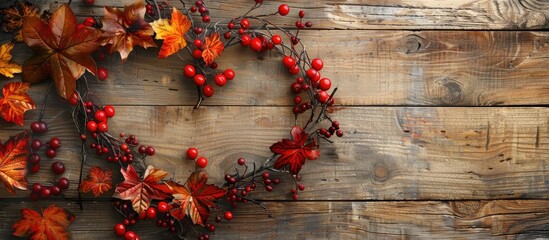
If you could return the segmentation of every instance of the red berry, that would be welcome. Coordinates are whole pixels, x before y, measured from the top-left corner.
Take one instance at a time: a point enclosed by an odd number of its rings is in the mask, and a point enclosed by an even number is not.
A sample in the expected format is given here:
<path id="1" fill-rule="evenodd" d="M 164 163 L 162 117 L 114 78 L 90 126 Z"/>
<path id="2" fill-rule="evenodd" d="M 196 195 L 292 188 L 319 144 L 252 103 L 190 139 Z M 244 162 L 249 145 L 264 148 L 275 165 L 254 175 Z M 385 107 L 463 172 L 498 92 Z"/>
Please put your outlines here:
<path id="1" fill-rule="evenodd" d="M 316 70 L 319 71 L 323 68 L 323 61 L 321 59 L 317 58 L 316 58 L 311 61 L 311 67 Z"/>
<path id="2" fill-rule="evenodd" d="M 162 201 L 160 202 L 159 202 L 157 206 L 158 212 L 163 213 L 164 213 L 168 212 L 169 205 L 167 205 L 169 204 L 163 201 Z"/>
<path id="3" fill-rule="evenodd" d="M 305 14 L 306 13 L 302 10 L 300 10 L 299 13 L 298 12 L 300 18 L 304 18 Z"/>
<path id="4" fill-rule="evenodd" d="M 108 126 L 107 122 L 101 122 L 97 125 L 97 129 L 101 132 L 103 132 L 103 133 L 108 131 Z"/>
<path id="5" fill-rule="evenodd" d="M 235 72 L 231 69 L 226 69 L 223 73 L 223 74 L 226 78 L 228 80 L 233 80 L 235 77 Z"/>
<path id="6" fill-rule="evenodd" d="M 60 193 L 61 195 L 61 191 L 60 187 L 56 186 L 52 186 L 50 192 L 51 190 L 51 194 L 55 196 L 59 195 Z"/>
<path id="7" fill-rule="evenodd" d="M 93 133 L 94 132 L 97 130 L 97 123 L 95 121 L 91 120 L 92 121 L 88 121 L 86 126 L 88 131 Z"/>
<path id="8" fill-rule="evenodd" d="M 271 40 L 274 45 L 278 45 L 281 44 L 282 40 L 282 38 L 278 35 L 273 35 L 271 39 Z"/>
<path id="9" fill-rule="evenodd" d="M 192 159 L 193 160 L 197 158 L 198 156 L 198 150 L 195 148 L 188 148 L 186 152 L 186 155 L 188 159 Z"/>
<path id="10" fill-rule="evenodd" d="M 100 67 L 97 70 L 97 76 L 100 81 L 101 81 L 105 80 L 108 76 L 108 70 L 104 68 Z"/>
<path id="11" fill-rule="evenodd" d="M 308 27 L 312 27 L 313 25 L 313 23 L 309 21 L 305 23 L 305 26 Z"/>
<path id="12" fill-rule="evenodd" d="M 41 194 L 41 196 L 45 198 L 49 198 L 51 195 L 51 191 L 49 187 L 43 187 L 40 194 Z"/>
<path id="13" fill-rule="evenodd" d="M 31 191 L 32 189 L 32 192 L 37 193 L 41 193 L 42 187 L 40 183 L 33 183 L 32 187 Z"/>
<path id="14" fill-rule="evenodd" d="M 65 167 L 63 163 L 59 162 L 54 162 L 52 165 L 52 169 L 54 173 L 58 175 L 64 173 L 65 169 Z"/>
<path id="15" fill-rule="evenodd" d="M 193 43 L 193 44 L 197 49 L 201 49 L 202 47 L 203 42 L 202 41 L 201 39 L 195 39 Z"/>
<path id="16" fill-rule="evenodd" d="M 250 23 L 248 19 L 247 18 L 243 18 L 240 22 L 241 27 L 244 29 L 248 29 L 250 25 Z"/>
<path id="17" fill-rule="evenodd" d="M 96 0 L 83 0 L 83 3 L 90 6 L 93 5 L 94 5 L 95 1 Z"/>
<path id="18" fill-rule="evenodd" d="M 213 96 L 214 92 L 214 90 L 212 86 L 210 85 L 206 85 L 204 86 L 202 91 L 204 96 L 209 97 Z"/>
<path id="19" fill-rule="evenodd" d="M 88 17 L 84 20 L 83 25 L 90 27 L 93 27 L 96 23 L 95 19 L 92 17 Z"/>
<path id="20" fill-rule="evenodd" d="M 114 107 L 110 105 L 107 105 L 105 106 L 103 111 L 105 112 L 107 118 L 112 118 L 115 114 L 115 109 Z"/>
<path id="21" fill-rule="evenodd" d="M 228 211 L 226 212 L 225 212 L 224 216 L 226 220 L 230 220 L 229 221 L 233 219 L 233 217 L 232 212 Z"/>
<path id="22" fill-rule="evenodd" d="M 146 210 L 146 214 L 148 219 L 152 219 L 156 218 L 157 213 L 156 208 L 152 207 L 150 207 Z"/>
<path id="23" fill-rule="evenodd" d="M 295 75 L 299 73 L 300 71 L 300 70 L 298 65 L 294 65 L 289 71 L 290 74 Z"/>
<path id="24" fill-rule="evenodd" d="M 54 149 L 58 149 L 61 145 L 61 143 L 59 139 L 60 138 L 55 137 L 51 139 L 49 143 L 50 147 L 50 148 Z"/>
<path id="25" fill-rule="evenodd" d="M 269 179 L 270 175 L 268 172 L 264 172 L 262 175 L 262 178 L 265 179 Z"/>
<path id="26" fill-rule="evenodd" d="M 192 53 L 193 58 L 198 59 L 202 58 L 202 50 L 198 49 L 194 49 Z"/>
<path id="27" fill-rule="evenodd" d="M 136 234 L 132 231 L 127 231 L 124 235 L 124 240 L 137 240 L 138 237 L 137 234 Z"/>
<path id="28" fill-rule="evenodd" d="M 327 78 L 322 78 L 319 83 L 319 85 L 318 85 L 321 90 L 326 91 L 330 89 L 331 85 L 331 80 Z"/>
<path id="29" fill-rule="evenodd" d="M 198 10 L 196 6 L 192 6 L 190 9 L 190 11 L 194 13 L 198 11 L 196 10 Z"/>
<path id="30" fill-rule="evenodd" d="M 203 32 L 203 28 L 199 27 L 195 27 L 193 30 L 194 33 L 197 34 L 201 34 Z"/>
<path id="31" fill-rule="evenodd" d="M 119 236 L 123 236 L 126 232 L 126 226 L 123 224 L 119 223 L 115 225 L 114 230 L 115 234 Z"/>
<path id="32" fill-rule="evenodd" d="M 294 98 L 294 102 L 296 105 L 301 103 L 302 102 L 302 98 L 299 96 L 295 96 Z"/>
<path id="33" fill-rule="evenodd" d="M 69 187 L 70 182 L 69 181 L 68 179 L 63 177 L 63 178 L 60 179 L 58 183 L 58 186 L 62 189 L 68 189 Z"/>
<path id="34" fill-rule="evenodd" d="M 208 160 L 204 157 L 199 157 L 196 161 L 196 166 L 200 168 L 205 168 L 207 166 L 208 162 Z"/>
<path id="35" fill-rule="evenodd" d="M 38 164 L 36 164 L 32 166 L 30 171 L 32 172 L 30 173 L 37 173 L 40 169 L 40 165 Z"/>
<path id="36" fill-rule="evenodd" d="M 201 74 L 196 74 L 194 77 L 194 82 L 197 86 L 201 86 L 205 84 L 206 80 L 204 76 Z"/>
<path id="37" fill-rule="evenodd" d="M 291 91 L 296 94 L 297 94 L 301 93 L 302 89 L 301 84 L 300 84 L 296 82 L 295 82 L 293 83 L 292 83 L 291 87 Z"/>
<path id="38" fill-rule="evenodd" d="M 237 161 L 238 164 L 240 165 L 244 165 L 245 163 L 245 159 L 243 158 L 239 158 Z"/>
<path id="39" fill-rule="evenodd" d="M 214 77 L 214 81 L 217 86 L 221 87 L 225 86 L 227 81 L 226 77 L 222 74 L 219 74 Z"/>
<path id="40" fill-rule="evenodd" d="M 253 38 L 250 43 L 250 45 L 251 49 L 257 52 L 261 51 L 262 49 L 263 42 L 262 41 L 260 38 Z"/>
<path id="41" fill-rule="evenodd" d="M 153 147 L 149 146 L 146 148 L 146 154 L 150 156 L 153 156 L 155 153 L 155 149 Z"/>
<path id="42" fill-rule="evenodd" d="M 232 21 L 230 22 L 229 22 L 227 26 L 229 29 L 233 29 L 234 27 L 234 22 Z"/>
<path id="43" fill-rule="evenodd" d="M 56 150 L 50 148 L 46 150 L 46 156 L 50 158 L 54 158 L 55 157 L 57 153 Z"/>
<path id="44" fill-rule="evenodd" d="M 318 94 L 318 98 L 321 103 L 326 103 L 328 100 L 330 96 L 329 95 L 326 91 L 319 91 Z"/>
<path id="45" fill-rule="evenodd" d="M 41 158 L 38 154 L 34 153 L 30 155 L 29 158 L 29 163 L 34 164 L 39 164 L 41 160 Z"/>
<path id="46" fill-rule="evenodd" d="M 195 76 L 196 72 L 195 68 L 193 68 L 195 67 L 189 64 L 188 64 L 184 66 L 184 70 L 183 72 L 185 76 L 190 78 Z"/>
<path id="47" fill-rule="evenodd" d="M 38 139 L 33 139 L 31 142 L 31 148 L 34 150 L 39 150 L 43 145 L 42 141 Z"/>
<path id="48" fill-rule="evenodd" d="M 40 133 L 44 133 L 47 132 L 48 128 L 46 123 L 42 121 L 41 121 L 39 122 L 38 122 L 40 126 Z"/>
<path id="49" fill-rule="evenodd" d="M 317 71 L 313 69 L 308 69 L 306 72 L 307 77 L 312 80 L 317 74 Z"/>
<path id="50" fill-rule="evenodd" d="M 283 64 L 289 69 L 295 66 L 296 62 L 294 58 L 287 56 L 286 55 L 283 59 Z"/>
<path id="51" fill-rule="evenodd" d="M 226 31 L 223 35 L 225 39 L 227 39 L 231 38 L 231 33 L 229 30 L 227 33 Z"/>
<path id="52" fill-rule="evenodd" d="M 202 17 L 202 21 L 206 23 L 209 22 L 210 22 L 211 19 L 209 15 L 205 15 Z"/>
<path id="53" fill-rule="evenodd" d="M 39 122 L 35 121 L 36 122 L 32 122 L 30 128 L 31 126 L 31 131 L 35 133 L 40 133 L 40 126 Z"/>
<path id="54" fill-rule="evenodd" d="M 285 16 L 290 13 L 290 8 L 289 6 L 285 4 L 281 4 L 278 8 L 278 13 L 283 16 Z"/>
<path id="55" fill-rule="evenodd" d="M 241 36 L 240 41 L 242 42 L 240 42 L 242 46 L 246 46 L 250 45 L 251 40 L 252 40 L 250 36 L 246 34 L 245 34 Z"/>
<path id="56" fill-rule="evenodd" d="M 97 122 L 101 122 L 106 121 L 107 117 L 105 112 L 103 110 L 99 110 L 95 112 L 94 117 Z"/>

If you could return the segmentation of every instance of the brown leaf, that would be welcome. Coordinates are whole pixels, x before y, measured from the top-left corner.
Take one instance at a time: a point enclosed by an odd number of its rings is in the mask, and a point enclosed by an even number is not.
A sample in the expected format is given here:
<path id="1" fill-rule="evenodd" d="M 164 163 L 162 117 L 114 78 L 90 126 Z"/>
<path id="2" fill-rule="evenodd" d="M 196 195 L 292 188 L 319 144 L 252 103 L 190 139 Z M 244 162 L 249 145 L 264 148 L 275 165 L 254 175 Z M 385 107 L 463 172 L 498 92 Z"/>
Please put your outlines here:
<path id="1" fill-rule="evenodd" d="M 0 14 L 4 15 L 3 16 L 2 21 L 2 30 L 5 32 L 14 32 L 14 37 L 17 42 L 22 42 L 23 40 L 21 32 L 21 27 L 23 26 L 23 22 L 26 17 L 34 16 L 38 16 L 40 11 L 34 4 L 27 2 L 17 2 L 7 8 L 0 10 Z"/>

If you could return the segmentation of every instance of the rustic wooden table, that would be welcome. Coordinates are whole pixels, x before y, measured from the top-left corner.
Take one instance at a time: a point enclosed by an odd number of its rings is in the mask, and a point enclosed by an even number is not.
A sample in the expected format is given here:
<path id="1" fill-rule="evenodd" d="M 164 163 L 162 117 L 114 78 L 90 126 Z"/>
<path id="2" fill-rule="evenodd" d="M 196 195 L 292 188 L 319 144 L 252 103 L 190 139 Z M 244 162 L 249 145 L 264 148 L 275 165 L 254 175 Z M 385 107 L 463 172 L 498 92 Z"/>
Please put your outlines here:
<path id="1" fill-rule="evenodd" d="M 329 76 L 339 87 L 334 117 L 341 122 L 346 135 L 321 151 L 321 160 L 307 163 L 302 173 L 306 189 L 297 201 L 288 201 L 287 189 L 279 188 L 275 194 L 260 193 L 254 196 L 264 200 L 274 219 L 254 205 L 235 209 L 235 220 L 217 226 L 216 238 L 221 239 L 435 239 L 459 238 L 478 239 L 528 239 L 549 235 L 549 129 L 549 57 L 549 22 L 549 3 L 533 0 L 418 0 L 276 1 L 266 0 L 263 12 L 270 12 L 282 2 L 288 2 L 293 9 L 305 9 L 314 23 L 314 30 L 304 31 L 302 36 L 312 57 L 321 56 L 325 61 L 324 75 Z M 185 179 L 194 168 L 192 162 L 182 160 L 186 147 L 195 146 L 209 157 L 211 164 L 208 170 L 214 181 L 221 184 L 223 173 L 230 170 L 237 158 L 260 159 L 269 156 L 268 146 L 282 137 L 287 137 L 291 122 L 290 78 L 282 70 L 279 57 L 259 56 L 237 48 L 226 50 L 218 65 L 235 69 L 238 78 L 206 101 L 200 109 L 194 111 L 195 89 L 181 74 L 182 62 L 175 56 L 161 61 L 155 58 L 157 50 L 136 49 L 124 65 L 117 54 L 98 64 L 110 70 L 109 80 L 100 83 L 92 81 L 91 88 L 104 102 L 117 106 L 117 115 L 109 128 L 135 134 L 145 143 L 156 147 L 157 153 L 150 163 L 170 171 L 176 178 Z M 75 203 L 79 164 L 79 141 L 67 105 L 52 97 L 45 114 L 50 130 L 47 136 L 58 136 L 64 145 L 57 158 L 66 164 L 73 187 L 61 198 L 29 203 L 28 192 L 20 191 L 15 195 L 0 192 L 0 239 L 12 239 L 10 229 L 23 207 L 39 208 L 55 203 L 74 212 L 78 217 L 70 228 L 73 239 L 114 239 L 113 225 L 122 220 L 112 209 L 111 197 L 93 198 L 86 194 L 83 211 Z M 245 11 L 252 0 L 219 0 L 208 2 L 213 19 L 231 16 Z M 72 5 L 79 16 L 102 14 L 101 6 L 130 4 L 131 0 L 97 0 L 94 8 L 81 6 L 80 0 Z M 166 231 L 148 223 L 139 223 L 139 232 L 143 239 L 170 239 Z M 20 43 L 14 50 L 14 61 L 22 63 L 32 52 Z M 4 140 L 22 129 L 2 122 L 0 126 L 0 138 Z M 48 83 L 32 86 L 31 94 L 39 107 Z M 30 182 L 51 180 L 48 170 L 28 177 Z M 52 9 L 59 5 L 58 1 L 41 1 L 37 3 Z M 272 17 L 276 21 L 292 27 L 292 18 Z M 39 115 L 37 110 L 26 115 L 26 126 Z M 86 165 L 110 166 L 104 161 L 90 159 Z M 178 1 L 170 0 L 171 5 L 180 6 Z M 11 36 L 3 34 L 1 39 L 6 40 Z"/>

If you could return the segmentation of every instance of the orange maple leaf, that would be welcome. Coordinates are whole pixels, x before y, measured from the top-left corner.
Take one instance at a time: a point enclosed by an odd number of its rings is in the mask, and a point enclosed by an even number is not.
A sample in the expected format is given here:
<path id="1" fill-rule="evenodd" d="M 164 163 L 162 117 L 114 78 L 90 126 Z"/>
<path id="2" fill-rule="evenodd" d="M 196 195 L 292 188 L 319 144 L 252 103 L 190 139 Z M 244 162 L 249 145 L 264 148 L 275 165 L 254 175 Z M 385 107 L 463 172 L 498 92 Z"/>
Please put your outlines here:
<path id="1" fill-rule="evenodd" d="M 206 184 L 207 180 L 207 176 L 205 172 L 199 171 L 191 174 L 186 184 L 188 186 L 183 186 L 175 182 L 171 181 L 166 182 L 166 184 L 170 189 L 174 198 L 172 202 L 180 206 L 171 211 L 172 216 L 181 219 L 185 216 L 189 216 L 193 223 L 202 225 L 206 222 L 210 215 L 210 211 L 209 208 L 215 205 L 214 200 L 224 197 L 227 191 L 212 184 Z"/>
<path id="2" fill-rule="evenodd" d="M 35 104 L 31 97 L 27 93 L 28 88 L 29 90 L 30 85 L 29 83 L 15 82 L 10 82 L 4 86 L 2 90 L 3 98 L 0 97 L 0 112 L 2 116 L 6 122 L 12 122 L 19 125 L 23 126 L 24 122 L 24 113 L 27 111 L 35 108 Z"/>
<path id="3" fill-rule="evenodd" d="M 168 175 L 168 173 L 159 169 L 157 169 L 152 166 L 148 166 L 145 172 L 142 181 L 133 167 L 130 164 L 125 171 L 122 167 L 121 172 L 125 180 L 122 183 L 118 184 L 115 190 L 114 198 L 118 198 L 124 200 L 131 200 L 133 208 L 137 213 L 140 213 L 148 208 L 152 200 L 163 200 L 171 195 L 170 189 L 164 184 L 158 182 Z"/>
<path id="4" fill-rule="evenodd" d="M 1 74 L 7 77 L 12 78 L 14 73 L 21 73 L 22 69 L 21 66 L 15 63 L 11 62 L 10 61 L 12 57 L 11 52 L 15 44 L 11 43 L 7 43 L 0 46 L 0 74 Z"/>
<path id="5" fill-rule="evenodd" d="M 51 205 L 44 210 L 41 214 L 34 210 L 27 208 L 21 209 L 22 216 L 12 227 L 12 232 L 14 236 L 23 237 L 27 237 L 30 235 L 31 240 L 69 240 L 69 234 L 65 231 L 75 219 L 75 216 L 66 209 L 60 208 L 55 205 Z"/>
<path id="6" fill-rule="evenodd" d="M 105 13 L 101 23 L 103 23 L 102 30 L 106 33 L 108 40 L 105 44 L 112 44 L 110 47 L 110 53 L 117 51 L 120 53 L 122 61 L 125 61 L 135 45 L 139 45 L 145 48 L 152 47 L 157 47 L 152 37 L 154 31 L 147 21 L 145 21 L 144 16 L 146 11 L 144 1 L 138 0 L 135 3 L 125 6 L 123 11 L 118 8 L 110 7 L 104 7 Z"/>
<path id="7" fill-rule="evenodd" d="M 101 169 L 100 167 L 94 166 L 90 170 L 88 175 L 86 179 L 81 182 L 80 186 L 80 190 L 86 193 L 91 191 L 95 197 L 97 197 L 104 193 L 108 191 L 112 188 L 112 170 L 108 169 Z"/>
<path id="8" fill-rule="evenodd" d="M 25 176 L 27 172 L 26 168 L 28 151 L 27 146 L 30 136 L 28 131 L 25 131 L 11 138 L 3 144 L 0 143 L 0 179 L 9 193 L 15 193 L 14 187 L 22 190 L 26 190 L 28 184 Z"/>
<path id="9" fill-rule="evenodd" d="M 160 19 L 153 22 L 150 24 L 156 33 L 156 39 L 164 39 L 163 44 L 157 58 L 165 58 L 175 53 L 186 46 L 187 44 L 185 37 L 186 32 L 190 29 L 191 23 L 187 17 L 174 7 L 172 13 L 171 18 L 171 22 L 166 19 Z"/>
<path id="10" fill-rule="evenodd" d="M 21 32 L 21 28 L 23 24 L 25 18 L 31 16 L 38 16 L 40 11 L 34 4 L 27 2 L 17 2 L 7 8 L 0 10 L 0 14 L 4 15 L 3 16 L 2 21 L 2 30 L 5 32 L 14 32 L 14 37 L 17 42 L 22 42 L 23 40 Z"/>
<path id="11" fill-rule="evenodd" d="M 216 58 L 220 56 L 224 49 L 224 44 L 221 42 L 220 37 L 218 32 L 215 32 L 215 33 L 207 37 L 203 46 L 203 49 L 202 56 L 206 64 L 209 65 L 213 63 Z"/>
<path id="12" fill-rule="evenodd" d="M 82 76 L 87 69 L 95 75 L 97 69 L 96 64 L 91 55 L 96 49 L 100 47 L 103 39 L 101 32 L 94 28 L 88 27 L 82 28 L 77 30 L 76 21 L 76 17 L 68 5 L 64 4 L 53 13 L 49 24 L 44 23 L 39 17 L 35 16 L 27 18 L 24 23 L 22 30 L 24 42 L 34 51 L 34 55 L 23 64 L 23 79 L 28 82 L 33 83 L 37 83 L 46 80 L 51 76 L 55 84 L 58 95 L 65 99 L 73 95 L 76 88 L 76 80 Z"/>

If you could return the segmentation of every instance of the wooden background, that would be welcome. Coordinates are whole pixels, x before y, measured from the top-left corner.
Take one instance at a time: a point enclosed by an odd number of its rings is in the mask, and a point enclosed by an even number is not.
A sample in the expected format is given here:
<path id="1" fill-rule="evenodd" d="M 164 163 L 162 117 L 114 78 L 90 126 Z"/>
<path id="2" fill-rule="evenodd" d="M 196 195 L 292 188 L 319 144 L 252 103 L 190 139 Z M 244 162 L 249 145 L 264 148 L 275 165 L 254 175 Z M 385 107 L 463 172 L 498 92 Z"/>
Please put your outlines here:
<path id="1" fill-rule="evenodd" d="M 234 210 L 235 219 L 229 223 L 217 224 L 216 239 L 489 239 L 529 239 L 549 236 L 549 113 L 549 101 L 549 2 L 538 0 L 358 0 L 278 1 L 266 0 L 262 12 L 273 12 L 281 2 L 289 2 L 294 16 L 299 8 L 306 10 L 307 17 L 314 22 L 314 29 L 303 32 L 302 38 L 313 57 L 323 57 L 325 64 L 323 75 L 330 77 L 339 88 L 334 119 L 340 121 L 346 136 L 323 148 L 320 160 L 307 162 L 302 173 L 307 190 L 300 194 L 300 201 L 289 201 L 288 189 L 279 186 L 273 195 L 259 192 L 254 197 L 264 200 L 274 219 L 270 218 L 258 207 L 251 205 Z M 219 62 L 221 68 L 234 68 L 237 78 L 206 101 L 199 110 L 193 110 L 195 91 L 192 83 L 181 75 L 183 63 L 175 57 L 163 60 L 156 60 L 157 49 L 144 50 L 137 48 L 123 65 L 117 54 L 98 64 L 109 69 L 110 78 L 105 82 L 92 82 L 91 87 L 104 103 L 117 106 L 117 115 L 110 125 L 113 132 L 121 131 L 136 134 L 143 143 L 155 146 L 158 153 L 149 163 L 169 170 L 173 177 L 184 179 L 194 168 L 193 163 L 182 159 L 185 149 L 193 146 L 210 159 L 208 170 L 214 182 L 221 183 L 223 174 L 231 169 L 239 157 L 260 160 L 270 155 L 268 145 L 287 135 L 292 124 L 290 84 L 292 80 L 284 71 L 279 57 L 259 56 L 236 47 L 225 52 Z M 65 194 L 66 201 L 60 198 L 29 203 L 27 192 L 19 191 L 15 196 L 0 192 L 0 239 L 10 239 L 10 229 L 23 207 L 39 208 L 55 203 L 74 212 L 78 217 L 70 228 L 73 239 L 114 239 L 112 225 L 123 220 L 112 211 L 110 197 L 95 198 L 86 195 L 84 212 L 75 203 L 79 163 L 79 141 L 70 116 L 70 109 L 58 99 L 49 103 L 45 116 L 50 128 L 47 136 L 57 136 L 64 142 L 58 158 L 69 168 L 65 176 L 72 180 L 73 186 Z M 231 17 L 245 12 L 252 0 L 208 1 L 214 22 L 219 17 Z M 76 0 L 72 4 L 78 16 L 102 15 L 101 6 L 129 4 L 131 0 L 97 0 L 94 8 L 85 7 Z M 171 237 L 152 223 L 140 223 L 138 232 L 142 239 L 166 239 Z M 20 64 L 31 55 L 30 50 L 20 43 L 14 51 L 14 60 Z M 0 122 L 0 138 L 4 140 L 22 129 Z M 40 105 L 48 83 L 31 87 L 31 95 Z M 50 171 L 28 176 L 31 182 L 51 180 Z M 291 28 L 294 19 L 276 16 L 271 19 Z M 60 3 L 41 0 L 37 3 L 52 10 Z M 108 166 L 104 161 L 90 159 L 85 169 L 95 165 Z M 27 115 L 27 125 L 37 117 L 38 110 Z M 41 167 L 50 168 L 46 159 Z M 11 36 L 2 34 L 4 42 Z M 9 81 L 2 77 L 1 85 Z M 180 6 L 176 0 L 169 3 Z"/>

